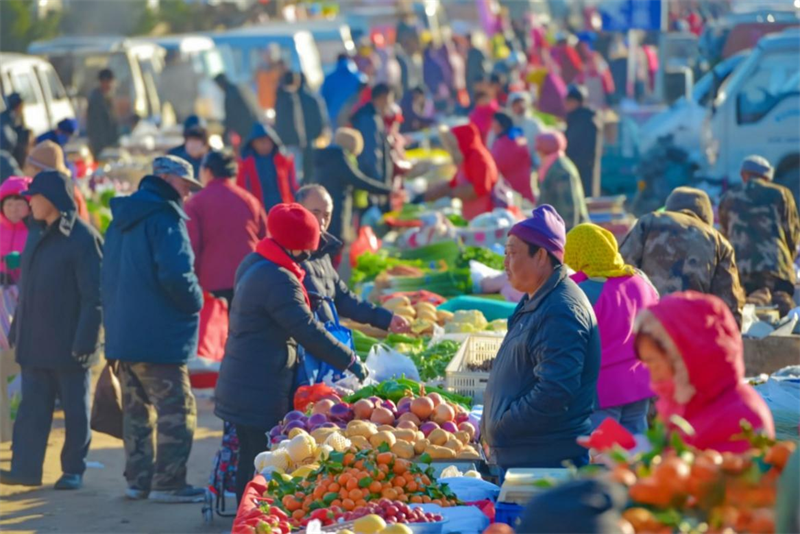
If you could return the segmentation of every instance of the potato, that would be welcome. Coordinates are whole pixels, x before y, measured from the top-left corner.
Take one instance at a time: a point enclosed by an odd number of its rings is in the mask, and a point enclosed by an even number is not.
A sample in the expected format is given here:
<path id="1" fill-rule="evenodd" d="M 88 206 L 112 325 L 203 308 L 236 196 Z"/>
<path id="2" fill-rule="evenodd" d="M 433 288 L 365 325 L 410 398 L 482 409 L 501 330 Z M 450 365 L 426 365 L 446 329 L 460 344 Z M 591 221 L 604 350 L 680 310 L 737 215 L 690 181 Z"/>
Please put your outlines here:
<path id="1" fill-rule="evenodd" d="M 317 444 L 323 444 L 328 437 L 334 433 L 340 432 L 340 430 L 335 428 L 320 428 L 312 432 L 311 436 Z"/>
<path id="2" fill-rule="evenodd" d="M 381 425 L 377 427 L 378 432 L 379 431 L 384 431 L 393 432 L 397 429 L 393 426 L 389 425 Z"/>
<path id="3" fill-rule="evenodd" d="M 386 309 L 393 310 L 397 309 L 399 307 L 411 307 L 411 303 L 407 296 L 397 296 L 387 300 L 382 306 Z"/>
<path id="4" fill-rule="evenodd" d="M 471 439 L 469 432 L 464 431 L 460 431 L 455 433 L 455 437 L 464 445 L 468 445 L 470 443 Z"/>
<path id="5" fill-rule="evenodd" d="M 398 429 L 393 432 L 398 441 L 399 440 L 411 443 L 415 442 L 417 438 L 417 432 L 412 430 L 404 429 Z"/>
<path id="6" fill-rule="evenodd" d="M 478 460 L 481 458 L 479 453 L 474 447 L 470 446 L 465 446 L 457 455 L 457 459 L 472 460 Z"/>
<path id="7" fill-rule="evenodd" d="M 450 437 L 448 432 L 444 430 L 440 429 L 435 429 L 429 434 L 428 439 L 431 443 L 431 444 L 439 446 L 443 445 L 447 442 Z"/>
<path id="8" fill-rule="evenodd" d="M 355 436 L 361 436 L 368 438 L 377 433 L 377 429 L 375 425 L 366 421 L 351 421 L 347 426 L 345 433 L 346 437 L 351 438 Z"/>
<path id="9" fill-rule="evenodd" d="M 399 441 L 391 446 L 391 452 L 401 458 L 406 459 L 412 459 L 415 455 L 414 446 L 410 443 L 403 441 Z"/>
<path id="10" fill-rule="evenodd" d="M 425 450 L 430 444 L 428 440 L 423 438 L 418 440 L 414 443 L 414 450 L 417 455 L 422 454 Z"/>
<path id="11" fill-rule="evenodd" d="M 353 446 L 358 450 L 364 450 L 373 448 L 368 439 L 362 436 L 354 436 L 349 438 Z"/>
<path id="12" fill-rule="evenodd" d="M 397 307 L 394 311 L 395 315 L 400 315 L 407 318 L 412 319 L 416 318 L 416 313 L 414 309 L 409 306 L 403 306 Z"/>
<path id="13" fill-rule="evenodd" d="M 436 310 L 437 322 L 442 323 L 448 322 L 452 320 L 454 316 L 454 314 L 450 312 L 443 310 Z"/>
<path id="14" fill-rule="evenodd" d="M 378 448 L 381 444 L 386 443 L 391 447 L 396 443 L 395 435 L 387 431 L 380 431 L 370 437 L 369 440 L 370 444 L 374 447 Z"/>
<path id="15" fill-rule="evenodd" d="M 456 452 L 457 454 L 463 448 L 463 444 L 454 436 L 451 436 L 443 446 Z"/>
<path id="16" fill-rule="evenodd" d="M 435 315 L 437 311 L 436 308 L 433 304 L 423 301 L 419 301 L 414 307 L 418 313 L 425 310 L 433 313 Z"/>
<path id="17" fill-rule="evenodd" d="M 430 455 L 432 459 L 453 459 L 457 456 L 454 450 L 443 447 L 434 445 L 429 445 L 423 452 Z"/>

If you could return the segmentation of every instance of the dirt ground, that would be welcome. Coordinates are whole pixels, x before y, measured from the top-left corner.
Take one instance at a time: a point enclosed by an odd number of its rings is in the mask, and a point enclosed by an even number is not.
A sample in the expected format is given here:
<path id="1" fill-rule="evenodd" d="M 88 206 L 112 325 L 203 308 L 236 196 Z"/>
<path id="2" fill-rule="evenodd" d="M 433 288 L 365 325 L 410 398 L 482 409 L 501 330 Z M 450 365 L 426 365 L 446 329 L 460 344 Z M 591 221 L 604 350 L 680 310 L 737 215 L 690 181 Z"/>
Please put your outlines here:
<path id="1" fill-rule="evenodd" d="M 232 519 L 216 516 L 211 524 L 204 523 L 201 504 L 161 504 L 144 501 L 129 501 L 124 498 L 125 482 L 123 477 L 124 455 L 121 441 L 104 434 L 94 433 L 90 452 L 87 459 L 90 465 L 85 475 L 83 489 L 76 491 L 55 491 L 52 486 L 61 474 L 59 455 L 64 437 L 63 417 L 58 412 L 49 438 L 42 488 L 32 488 L 0 486 L 0 530 L 4 533 L 113 533 L 118 534 L 141 533 L 155 534 L 202 533 L 221 533 L 230 531 Z M 206 487 L 213 459 L 221 440 L 222 424 L 213 414 L 213 403 L 208 393 L 198 392 L 198 426 L 188 467 L 188 482 L 197 486 Z M 9 470 L 11 457 L 10 442 L 0 444 L 0 468 Z M 230 509 L 235 507 L 235 499 L 229 498 L 226 503 Z"/>

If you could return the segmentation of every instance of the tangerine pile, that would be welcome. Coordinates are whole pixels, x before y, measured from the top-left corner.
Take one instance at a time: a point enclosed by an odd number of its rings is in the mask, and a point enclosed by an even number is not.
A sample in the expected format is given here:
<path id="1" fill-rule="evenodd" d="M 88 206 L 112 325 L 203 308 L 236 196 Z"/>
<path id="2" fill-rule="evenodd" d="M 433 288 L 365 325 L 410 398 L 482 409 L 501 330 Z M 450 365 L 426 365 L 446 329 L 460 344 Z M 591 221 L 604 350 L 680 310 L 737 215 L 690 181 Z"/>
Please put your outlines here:
<path id="1" fill-rule="evenodd" d="M 331 516 L 337 517 L 366 506 L 371 502 L 385 500 L 402 503 L 435 504 L 444 507 L 455 506 L 458 500 L 446 484 L 438 484 L 431 468 L 425 469 L 388 451 L 379 449 L 333 454 L 305 478 L 273 477 L 264 496 L 275 499 L 275 503 L 288 513 L 295 527 L 303 526 L 312 515 L 319 510 L 327 509 Z"/>
<path id="2" fill-rule="evenodd" d="M 776 500 L 777 481 L 796 445 L 788 441 L 764 445 L 742 454 L 722 453 L 711 450 L 677 453 L 671 450 L 653 458 L 649 465 L 642 463 L 618 463 L 609 475 L 612 480 L 628 486 L 630 500 L 635 504 L 624 512 L 624 516 L 636 533 L 670 533 L 685 523 L 695 527 L 705 524 L 701 529 L 709 533 L 720 532 L 747 532 L 753 534 L 772 534 L 775 530 L 774 508 Z"/>

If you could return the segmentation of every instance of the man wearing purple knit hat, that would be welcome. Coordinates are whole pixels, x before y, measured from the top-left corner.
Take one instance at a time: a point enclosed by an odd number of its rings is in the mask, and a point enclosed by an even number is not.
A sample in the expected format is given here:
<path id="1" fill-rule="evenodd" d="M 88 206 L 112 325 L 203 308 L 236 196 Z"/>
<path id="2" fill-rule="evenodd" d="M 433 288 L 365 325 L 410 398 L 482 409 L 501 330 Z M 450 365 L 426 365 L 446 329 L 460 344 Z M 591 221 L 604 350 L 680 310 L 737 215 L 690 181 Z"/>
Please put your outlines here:
<path id="1" fill-rule="evenodd" d="M 552 206 L 542 205 L 533 211 L 531 217 L 511 227 L 506 245 L 505 268 L 511 287 L 525 294 L 508 323 L 508 333 L 495 359 L 485 393 L 482 432 L 494 461 L 504 469 L 515 467 L 559 467 L 568 460 L 579 466 L 588 464 L 588 451 L 575 442 L 578 437 L 591 431 L 590 416 L 595 408 L 601 349 L 597 323 L 590 300 L 570 278 L 563 262 L 566 234 L 564 222 Z"/>

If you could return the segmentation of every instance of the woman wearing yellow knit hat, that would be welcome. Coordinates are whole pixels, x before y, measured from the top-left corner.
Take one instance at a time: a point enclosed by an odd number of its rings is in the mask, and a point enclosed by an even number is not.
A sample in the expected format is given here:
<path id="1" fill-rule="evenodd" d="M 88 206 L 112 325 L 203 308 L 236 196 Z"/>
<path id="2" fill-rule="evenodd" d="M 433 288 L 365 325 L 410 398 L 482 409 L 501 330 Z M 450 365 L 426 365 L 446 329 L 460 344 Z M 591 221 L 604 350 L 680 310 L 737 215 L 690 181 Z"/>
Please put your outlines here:
<path id="1" fill-rule="evenodd" d="M 597 386 L 599 404 L 591 419 L 594 429 L 608 417 L 613 418 L 635 435 L 646 431 L 649 400 L 653 395 L 649 385 L 649 372 L 636 357 L 634 347 L 634 320 L 638 312 L 657 303 L 659 299 L 658 293 L 643 273 L 626 264 L 619 253 L 616 240 L 610 232 L 594 224 L 584 223 L 576 226 L 567 234 L 564 258 L 564 263 L 577 272 L 571 277 L 584 292 L 594 307 L 600 332 L 602 353 L 600 373 Z"/>

